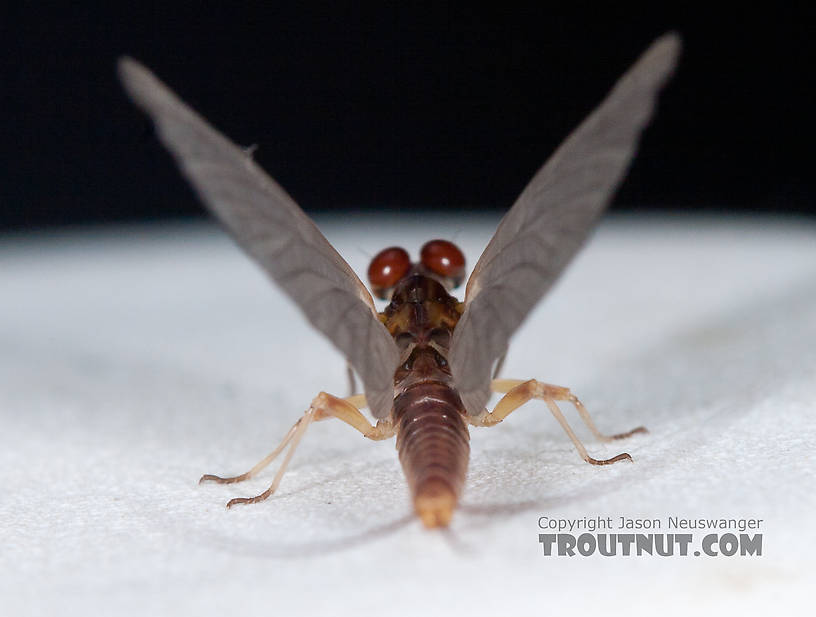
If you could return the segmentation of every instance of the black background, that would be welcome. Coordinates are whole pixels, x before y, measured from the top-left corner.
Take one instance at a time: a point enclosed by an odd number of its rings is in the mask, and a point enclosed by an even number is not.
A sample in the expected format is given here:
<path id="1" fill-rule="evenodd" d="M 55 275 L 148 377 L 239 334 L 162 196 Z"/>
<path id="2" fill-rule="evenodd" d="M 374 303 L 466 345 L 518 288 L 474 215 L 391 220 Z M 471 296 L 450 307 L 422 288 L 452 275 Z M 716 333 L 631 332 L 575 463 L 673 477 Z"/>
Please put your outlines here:
<path id="1" fill-rule="evenodd" d="M 115 59 L 125 52 L 142 61 L 223 132 L 242 145 L 259 144 L 256 158 L 308 211 L 449 208 L 466 212 L 483 208 L 506 208 L 557 144 L 601 100 L 615 80 L 658 35 L 673 28 L 683 35 L 685 47 L 679 70 L 667 90 L 628 179 L 615 201 L 615 208 L 815 213 L 812 162 L 814 12 L 806 8 L 737 8 L 714 15 L 710 4 L 673 11 L 665 5 L 602 11 L 592 4 L 508 5 L 486 9 L 437 3 L 428 6 L 304 4 L 282 9 L 271 2 L 261 9 L 230 3 L 221 8 L 169 7 L 147 4 L 128 10 L 86 4 L 48 10 L 34 3 L 3 8 L 0 32 L 5 50 L 0 64 L 1 106 L 0 230 L 202 214 L 201 208 L 152 134 L 147 119 L 127 100 L 115 78 Z"/>

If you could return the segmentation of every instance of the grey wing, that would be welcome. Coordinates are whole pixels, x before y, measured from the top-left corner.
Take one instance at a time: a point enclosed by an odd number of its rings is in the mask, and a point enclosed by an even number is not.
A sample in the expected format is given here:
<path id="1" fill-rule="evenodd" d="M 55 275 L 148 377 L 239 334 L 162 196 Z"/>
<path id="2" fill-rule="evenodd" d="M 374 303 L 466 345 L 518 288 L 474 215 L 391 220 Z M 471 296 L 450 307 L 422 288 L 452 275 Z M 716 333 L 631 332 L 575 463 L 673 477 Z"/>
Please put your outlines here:
<path id="1" fill-rule="evenodd" d="M 454 331 L 449 359 L 455 383 L 469 414 L 481 414 L 489 397 L 492 364 L 505 353 L 511 336 L 579 249 L 623 178 L 635 151 L 640 133 L 650 120 L 658 92 L 673 70 L 681 47 L 679 35 L 670 33 L 658 39 L 619 80 L 606 98 L 561 145 L 534 177 L 505 216 L 476 265 L 467 285 L 464 312 Z"/>
<path id="2" fill-rule="evenodd" d="M 182 172 L 193 186 L 201 199 L 225 226 L 240 246 L 245 249 L 299 306 L 313 325 L 327 336 L 346 357 L 362 379 L 368 404 L 374 417 L 381 418 L 390 414 L 393 398 L 393 376 L 399 361 L 399 352 L 391 336 L 379 320 L 370 294 L 353 271 L 294 201 L 252 160 L 251 156 L 228 140 L 185 104 L 147 69 L 132 59 L 124 58 L 119 61 L 119 76 L 131 98 L 152 117 L 161 140 L 174 156 Z"/>

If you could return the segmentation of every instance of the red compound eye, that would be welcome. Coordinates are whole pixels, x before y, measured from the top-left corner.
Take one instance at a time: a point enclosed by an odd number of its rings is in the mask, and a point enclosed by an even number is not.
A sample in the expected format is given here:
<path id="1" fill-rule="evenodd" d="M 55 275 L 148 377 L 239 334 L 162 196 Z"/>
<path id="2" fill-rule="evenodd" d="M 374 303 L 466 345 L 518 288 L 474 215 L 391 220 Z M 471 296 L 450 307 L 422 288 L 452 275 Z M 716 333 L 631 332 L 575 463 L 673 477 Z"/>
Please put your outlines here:
<path id="1" fill-rule="evenodd" d="M 456 245 L 446 240 L 433 240 L 426 243 L 421 250 L 421 262 L 427 269 L 436 274 L 450 279 L 454 282 L 454 286 L 458 286 L 463 281 L 465 270 L 465 257 Z"/>
<path id="2" fill-rule="evenodd" d="M 407 273 L 411 266 L 410 256 L 405 250 L 399 247 L 391 247 L 381 251 L 372 260 L 368 270 L 368 276 L 372 289 L 379 298 L 384 299 L 388 290 L 395 286 Z"/>

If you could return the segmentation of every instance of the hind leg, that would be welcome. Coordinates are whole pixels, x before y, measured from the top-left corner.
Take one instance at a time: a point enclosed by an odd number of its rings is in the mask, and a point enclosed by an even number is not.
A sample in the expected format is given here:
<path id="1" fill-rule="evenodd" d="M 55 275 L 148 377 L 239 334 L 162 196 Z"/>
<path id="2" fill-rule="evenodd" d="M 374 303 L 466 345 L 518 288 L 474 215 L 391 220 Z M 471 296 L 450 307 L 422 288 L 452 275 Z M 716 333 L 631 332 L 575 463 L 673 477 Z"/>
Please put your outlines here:
<path id="1" fill-rule="evenodd" d="M 544 400 L 549 399 L 555 401 L 567 401 L 575 407 L 584 423 L 599 441 L 608 442 L 626 438 L 634 434 L 648 432 L 646 428 L 641 426 L 627 432 L 611 435 L 602 434 L 597 428 L 589 413 L 581 401 L 567 388 L 544 383 L 533 380 L 526 381 L 522 380 L 494 379 L 490 386 L 496 393 L 509 393 L 514 389 L 526 383 L 532 383 L 533 398 Z"/>
<path id="2" fill-rule="evenodd" d="M 556 401 L 568 401 L 575 406 L 584 422 L 597 438 L 603 441 L 610 441 L 627 437 L 635 433 L 646 432 L 645 428 L 639 427 L 629 432 L 611 436 L 606 436 L 600 433 L 582 403 L 566 388 L 543 383 L 535 380 L 494 380 L 491 385 L 493 391 L 506 394 L 490 413 L 486 411 L 479 415 L 466 418 L 474 426 L 493 426 L 499 423 L 511 413 L 532 399 L 543 400 L 555 418 L 570 438 L 579 454 L 587 462 L 594 465 L 606 465 L 625 460 L 632 460 L 628 453 L 622 453 L 609 459 L 596 459 L 590 456 L 582 443 L 567 422 Z"/>
<path id="3" fill-rule="evenodd" d="M 289 449 L 271 485 L 259 495 L 247 498 L 233 498 L 227 504 L 227 509 L 237 504 L 257 503 L 264 500 L 273 494 L 278 487 L 289 463 L 299 443 L 311 422 L 324 420 L 332 417 L 340 419 L 356 429 L 366 437 L 375 440 L 386 439 L 394 435 L 394 426 L 388 421 L 379 421 L 374 427 L 357 408 L 366 406 L 364 395 L 354 395 L 343 400 L 321 391 L 313 400 L 309 408 L 304 414 L 290 429 L 278 447 L 248 471 L 237 476 L 229 477 L 222 477 L 206 474 L 200 479 L 200 483 L 209 481 L 224 484 L 237 483 L 253 477 L 267 466 L 289 446 Z"/>

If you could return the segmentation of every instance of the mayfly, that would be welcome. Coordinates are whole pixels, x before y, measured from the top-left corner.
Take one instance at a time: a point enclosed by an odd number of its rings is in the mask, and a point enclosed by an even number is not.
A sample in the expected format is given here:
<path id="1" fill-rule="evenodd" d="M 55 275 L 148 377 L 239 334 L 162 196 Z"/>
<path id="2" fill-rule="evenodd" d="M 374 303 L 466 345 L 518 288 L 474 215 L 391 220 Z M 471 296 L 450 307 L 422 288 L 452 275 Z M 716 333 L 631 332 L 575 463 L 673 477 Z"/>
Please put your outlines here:
<path id="1" fill-rule="evenodd" d="M 230 484 L 252 478 L 288 448 L 270 488 L 255 497 L 231 499 L 227 505 L 261 502 L 275 492 L 299 442 L 312 422 L 337 417 L 373 441 L 394 437 L 416 512 L 426 527 L 448 526 L 463 488 L 469 457 L 469 426 L 488 427 L 502 422 L 510 413 L 532 399 L 544 401 L 583 459 L 596 466 L 632 459 L 626 452 L 602 461 L 591 458 L 557 406 L 558 401 L 572 404 L 595 437 L 606 442 L 646 430 L 641 428 L 609 437 L 600 433 L 582 404 L 568 388 L 528 380 L 495 379 L 511 336 L 576 253 L 624 177 L 640 136 L 652 115 L 658 92 L 673 71 L 680 48 L 679 36 L 671 32 L 656 40 L 615 85 L 602 103 L 566 139 L 533 178 L 504 217 L 468 279 L 462 303 L 449 293 L 464 281 L 465 259 L 452 242 L 434 239 L 422 246 L 418 263 L 403 248 L 387 248 L 374 257 L 367 272 L 373 293 L 390 304 L 379 313 L 367 288 L 295 202 L 253 160 L 250 152 L 230 142 L 183 102 L 146 68 L 129 58 L 120 59 L 119 74 L 128 94 L 154 121 L 158 135 L 200 197 L 238 243 L 298 305 L 312 325 L 325 334 L 347 360 L 352 383 L 354 371 L 362 380 L 364 393 L 341 398 L 321 391 L 275 450 L 247 472 L 234 477 L 203 476 L 201 480 Z M 491 391 L 504 395 L 490 412 L 485 408 Z M 359 410 L 368 407 L 377 423 L 373 425 Z"/>

